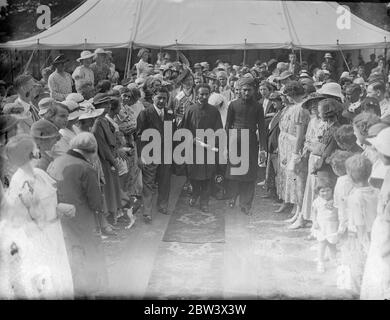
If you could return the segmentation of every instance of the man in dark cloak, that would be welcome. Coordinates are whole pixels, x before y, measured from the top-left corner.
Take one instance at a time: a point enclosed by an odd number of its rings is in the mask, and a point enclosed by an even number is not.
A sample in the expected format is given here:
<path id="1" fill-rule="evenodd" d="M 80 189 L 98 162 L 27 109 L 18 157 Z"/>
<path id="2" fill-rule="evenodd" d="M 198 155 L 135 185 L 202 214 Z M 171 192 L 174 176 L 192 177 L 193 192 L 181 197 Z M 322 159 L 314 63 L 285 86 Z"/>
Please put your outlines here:
<path id="1" fill-rule="evenodd" d="M 248 78 L 244 77 L 240 79 L 238 84 L 241 91 L 241 97 L 231 102 L 228 108 L 227 118 L 225 127 L 228 132 L 229 140 L 229 153 L 231 148 L 232 144 L 237 144 L 238 156 L 246 156 L 249 163 L 248 171 L 244 174 L 234 174 L 231 169 L 236 166 L 229 161 L 226 173 L 226 176 L 229 181 L 229 191 L 230 197 L 229 206 L 234 208 L 237 197 L 240 196 L 240 203 L 241 211 L 249 215 L 254 197 L 258 166 L 258 159 L 261 163 L 265 160 L 266 140 L 266 131 L 263 107 L 255 99 L 255 82 L 253 78 Z M 249 143 L 249 155 L 240 155 L 241 143 Z M 244 129 L 248 130 L 249 136 L 248 140 L 240 138 Z M 229 129 L 237 129 L 237 134 L 236 138 L 229 135 Z M 259 140 L 257 137 L 256 131 L 258 131 Z M 259 147 L 261 151 L 259 155 Z"/>
<path id="2" fill-rule="evenodd" d="M 216 138 L 215 145 L 211 145 L 209 141 L 201 141 L 205 144 L 198 143 L 196 138 L 198 138 L 196 132 L 197 129 L 212 129 L 214 133 L 219 129 L 223 129 L 222 121 L 220 113 L 216 107 L 209 105 L 208 100 L 212 89 L 206 84 L 199 84 L 195 90 L 197 97 L 197 102 L 188 108 L 182 120 L 182 127 L 191 131 L 193 139 L 193 155 L 192 153 L 193 164 L 187 164 L 187 173 L 193 188 L 192 196 L 189 203 L 191 207 L 195 205 L 199 197 L 200 199 L 200 209 L 204 212 L 208 212 L 208 206 L 211 180 L 215 173 L 218 162 L 218 141 Z M 200 148 L 204 148 L 204 163 L 202 164 L 196 163 L 197 157 L 197 153 L 200 152 Z M 215 158 L 214 164 L 207 160 L 207 152 L 214 152 Z"/>

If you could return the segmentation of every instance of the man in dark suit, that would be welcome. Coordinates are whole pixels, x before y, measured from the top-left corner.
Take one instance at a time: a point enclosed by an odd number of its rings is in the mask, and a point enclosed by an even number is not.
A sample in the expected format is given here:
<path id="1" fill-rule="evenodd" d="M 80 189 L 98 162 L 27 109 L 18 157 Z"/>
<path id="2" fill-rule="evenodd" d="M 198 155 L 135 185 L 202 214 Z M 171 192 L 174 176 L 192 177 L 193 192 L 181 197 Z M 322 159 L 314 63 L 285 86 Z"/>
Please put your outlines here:
<path id="1" fill-rule="evenodd" d="M 279 122 L 281 118 L 283 106 L 282 99 L 278 92 L 273 92 L 269 97 L 270 100 L 276 112 L 275 114 L 269 123 L 268 127 L 267 144 L 268 155 L 267 159 L 265 187 L 267 192 L 267 194 L 261 197 L 268 198 L 277 198 L 276 187 L 276 181 L 275 181 L 277 172 L 278 152 L 278 138 L 280 131 L 279 126 Z"/>
<path id="2" fill-rule="evenodd" d="M 140 157 L 140 164 L 142 168 L 143 189 L 144 217 L 148 223 L 152 220 L 153 199 L 156 189 L 158 190 L 157 203 L 159 213 L 168 214 L 168 203 L 170 187 L 172 150 L 165 148 L 164 143 L 165 135 L 172 134 L 164 129 L 164 122 L 170 122 L 173 133 L 175 124 L 173 111 L 166 108 L 169 96 L 169 92 L 164 88 L 159 88 L 153 94 L 153 105 L 148 105 L 145 109 L 141 111 L 137 119 L 137 150 Z M 159 134 L 160 140 L 157 145 L 153 138 L 146 141 L 141 139 L 142 133 L 148 129 L 153 129 Z M 146 157 L 150 156 L 150 146 L 155 144 L 156 148 L 152 148 L 152 161 L 147 161 Z M 173 137 L 168 137 L 170 141 Z M 148 146 L 148 151 L 144 150 Z M 145 154 L 142 153 L 143 150 Z"/>
<path id="3" fill-rule="evenodd" d="M 270 95 L 274 90 L 273 86 L 268 82 L 266 81 L 262 81 L 259 86 L 259 92 L 261 95 L 261 99 L 259 100 L 259 104 L 262 105 L 264 111 L 265 125 L 267 129 L 269 127 L 268 126 L 276 111 L 274 107 L 274 104 L 269 98 Z"/>

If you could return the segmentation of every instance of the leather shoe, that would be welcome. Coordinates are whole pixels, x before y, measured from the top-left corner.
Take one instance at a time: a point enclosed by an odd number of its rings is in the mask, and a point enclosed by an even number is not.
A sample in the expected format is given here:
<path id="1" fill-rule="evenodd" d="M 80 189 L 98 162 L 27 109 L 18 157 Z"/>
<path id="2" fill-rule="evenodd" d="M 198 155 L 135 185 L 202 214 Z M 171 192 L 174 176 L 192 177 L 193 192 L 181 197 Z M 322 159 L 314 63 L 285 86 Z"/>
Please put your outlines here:
<path id="1" fill-rule="evenodd" d="M 150 223 L 152 221 L 152 217 L 149 215 L 143 215 L 144 219 L 144 220 L 146 223 Z"/>
<path id="2" fill-rule="evenodd" d="M 207 213 L 209 212 L 209 210 L 208 206 L 201 206 L 200 209 L 202 212 Z"/>
<path id="3" fill-rule="evenodd" d="M 101 231 L 102 235 L 109 236 L 116 236 L 117 234 L 111 227 L 107 226 L 103 228 L 102 229 Z"/>
<path id="4" fill-rule="evenodd" d="M 293 230 L 297 229 L 302 228 L 304 227 L 304 223 L 303 219 L 298 218 L 295 222 L 287 227 L 288 229 Z"/>
<path id="5" fill-rule="evenodd" d="M 159 208 L 158 211 L 159 212 L 163 214 L 168 215 L 169 214 L 167 209 L 165 208 Z"/>
<path id="6" fill-rule="evenodd" d="M 249 208 L 241 207 L 241 212 L 242 212 L 247 215 L 251 215 L 251 210 Z"/>

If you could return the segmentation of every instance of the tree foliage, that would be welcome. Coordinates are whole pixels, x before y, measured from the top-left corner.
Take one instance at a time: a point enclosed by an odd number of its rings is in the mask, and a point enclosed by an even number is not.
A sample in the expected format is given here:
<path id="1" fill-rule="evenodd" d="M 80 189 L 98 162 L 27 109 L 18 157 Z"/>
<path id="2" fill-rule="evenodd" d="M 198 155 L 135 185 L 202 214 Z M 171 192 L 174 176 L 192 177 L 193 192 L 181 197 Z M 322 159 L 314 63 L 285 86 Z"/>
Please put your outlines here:
<path id="1" fill-rule="evenodd" d="M 39 14 L 35 12 L 39 5 L 48 5 L 51 9 L 51 19 L 52 25 L 62 19 L 67 14 L 86 0 L 7 0 L 7 4 L 0 9 L 0 41 L 3 42 L 11 40 L 17 40 L 29 37 L 42 31 L 37 28 L 36 23 Z"/>
<path id="2" fill-rule="evenodd" d="M 362 2 L 339 2 L 340 4 L 348 6 L 353 14 L 372 24 L 385 30 L 390 31 L 390 18 L 387 12 L 387 3 Z"/>

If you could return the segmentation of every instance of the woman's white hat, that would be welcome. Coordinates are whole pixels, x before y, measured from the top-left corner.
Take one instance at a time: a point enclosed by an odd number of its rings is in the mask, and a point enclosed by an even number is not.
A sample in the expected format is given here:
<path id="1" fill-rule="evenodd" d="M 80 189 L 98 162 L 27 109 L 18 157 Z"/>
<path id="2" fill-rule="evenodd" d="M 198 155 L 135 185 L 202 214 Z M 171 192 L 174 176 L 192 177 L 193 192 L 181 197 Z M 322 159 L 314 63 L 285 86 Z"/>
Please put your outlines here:
<path id="1" fill-rule="evenodd" d="M 377 151 L 383 154 L 388 157 L 390 157 L 390 127 L 388 127 L 379 132 L 379 134 L 375 137 L 365 139 L 369 142 L 374 146 Z"/>
<path id="2" fill-rule="evenodd" d="M 109 52 L 104 50 L 103 48 L 97 48 L 94 52 L 94 54 L 108 54 Z"/>
<path id="3" fill-rule="evenodd" d="M 322 85 L 322 86 L 317 92 L 321 94 L 329 95 L 333 96 L 338 97 L 341 99 L 343 99 L 342 90 L 341 92 L 341 87 L 338 83 L 332 82 L 328 83 L 326 83 Z"/>
<path id="4" fill-rule="evenodd" d="M 124 86 L 120 85 L 115 85 L 112 89 L 112 90 L 116 90 L 117 91 L 121 90 Z"/>
<path id="5" fill-rule="evenodd" d="M 80 52 L 80 58 L 76 59 L 79 63 L 82 60 L 93 58 L 95 55 L 95 53 L 93 53 L 87 50 Z"/>
<path id="6" fill-rule="evenodd" d="M 78 149 L 84 151 L 91 152 L 96 151 L 97 147 L 97 143 L 96 139 L 92 133 L 88 132 L 81 132 L 71 139 L 70 143 L 70 147 L 73 149 Z"/>
<path id="7" fill-rule="evenodd" d="M 79 104 L 72 100 L 66 100 L 61 103 L 65 105 L 66 105 L 69 111 L 68 120 L 74 120 L 78 118 L 81 114 L 80 107 L 79 109 Z"/>
<path id="8" fill-rule="evenodd" d="M 44 98 L 40 100 L 38 104 L 39 110 L 38 114 L 41 116 L 42 116 L 47 113 L 50 107 L 50 106 L 54 105 L 55 99 L 48 97 L 49 98 Z"/>
<path id="9" fill-rule="evenodd" d="M 84 97 L 81 94 L 77 93 L 71 93 L 67 95 L 66 100 L 68 101 L 70 101 L 68 100 L 73 101 L 77 103 L 80 103 L 84 101 Z"/>
<path id="10" fill-rule="evenodd" d="M 341 74 L 340 79 L 345 78 L 350 78 L 350 75 L 348 71 L 345 71 Z"/>
<path id="11" fill-rule="evenodd" d="M 86 101 L 82 103 L 80 103 L 81 114 L 79 116 L 79 120 L 87 119 L 91 118 L 95 118 L 103 114 L 105 109 L 103 108 L 95 109 L 95 107 L 90 102 Z"/>

